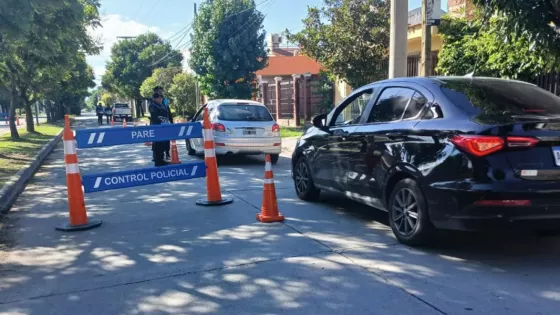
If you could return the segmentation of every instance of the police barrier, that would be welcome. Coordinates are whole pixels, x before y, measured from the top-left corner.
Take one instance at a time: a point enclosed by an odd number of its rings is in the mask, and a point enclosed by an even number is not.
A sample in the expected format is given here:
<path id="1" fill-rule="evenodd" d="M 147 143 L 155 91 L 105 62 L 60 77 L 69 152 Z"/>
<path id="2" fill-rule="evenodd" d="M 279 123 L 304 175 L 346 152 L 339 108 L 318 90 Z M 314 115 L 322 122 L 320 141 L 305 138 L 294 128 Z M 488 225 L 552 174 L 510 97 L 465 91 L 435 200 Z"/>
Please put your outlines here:
<path id="1" fill-rule="evenodd" d="M 82 176 L 82 180 L 85 193 L 89 193 L 101 191 L 125 188 L 146 185 L 203 177 L 206 177 L 206 167 L 204 161 L 200 161 L 163 167 L 157 167 L 123 171 Z"/>
<path id="2" fill-rule="evenodd" d="M 179 124 L 156 125 L 144 126 L 140 126 L 128 128 L 106 128 L 84 129 L 76 130 L 75 136 L 78 148 L 88 148 L 150 142 L 165 141 L 180 139 L 198 138 L 202 138 L 202 127 L 200 123 L 183 123 Z"/>

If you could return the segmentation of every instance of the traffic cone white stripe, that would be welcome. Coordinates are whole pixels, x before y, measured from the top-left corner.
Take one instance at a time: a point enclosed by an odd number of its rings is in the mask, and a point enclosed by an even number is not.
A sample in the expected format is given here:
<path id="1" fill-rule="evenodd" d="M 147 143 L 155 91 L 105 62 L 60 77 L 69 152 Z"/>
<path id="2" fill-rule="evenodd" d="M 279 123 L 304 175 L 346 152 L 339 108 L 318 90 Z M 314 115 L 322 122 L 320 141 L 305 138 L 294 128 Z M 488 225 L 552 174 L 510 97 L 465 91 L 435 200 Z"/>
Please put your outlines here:
<path id="1" fill-rule="evenodd" d="M 73 163 L 69 164 L 66 164 L 66 174 L 79 174 L 79 167 L 77 163 Z"/>
<path id="2" fill-rule="evenodd" d="M 213 141 L 213 131 L 210 129 L 203 129 L 203 137 L 204 141 Z"/>
<path id="3" fill-rule="evenodd" d="M 272 171 L 272 167 L 270 162 L 266 162 L 265 165 L 265 171 Z"/>
<path id="4" fill-rule="evenodd" d="M 272 178 L 268 179 L 264 179 L 264 183 L 267 184 L 274 184 L 274 179 Z"/>
<path id="5" fill-rule="evenodd" d="M 64 140 L 64 153 L 67 154 L 75 154 L 77 153 L 76 149 L 75 142 L 74 140 Z"/>
<path id="6" fill-rule="evenodd" d="M 215 150 L 213 149 L 204 149 L 205 158 L 206 157 L 213 157 L 217 156 L 215 154 Z"/>

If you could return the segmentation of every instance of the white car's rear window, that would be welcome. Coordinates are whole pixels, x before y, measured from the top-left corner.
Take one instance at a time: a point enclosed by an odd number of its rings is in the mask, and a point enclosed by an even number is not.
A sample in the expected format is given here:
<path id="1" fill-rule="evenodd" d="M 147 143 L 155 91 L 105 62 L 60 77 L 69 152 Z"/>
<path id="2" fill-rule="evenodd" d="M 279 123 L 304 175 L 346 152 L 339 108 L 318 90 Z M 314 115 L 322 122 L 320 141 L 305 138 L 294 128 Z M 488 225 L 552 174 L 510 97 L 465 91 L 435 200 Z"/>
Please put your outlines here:
<path id="1" fill-rule="evenodd" d="M 117 108 L 127 108 L 130 106 L 127 104 L 115 104 L 114 107 Z"/>
<path id="2" fill-rule="evenodd" d="M 274 121 L 269 111 L 264 106 L 254 105 L 230 104 L 221 104 L 218 108 L 218 119 L 226 121 Z"/>

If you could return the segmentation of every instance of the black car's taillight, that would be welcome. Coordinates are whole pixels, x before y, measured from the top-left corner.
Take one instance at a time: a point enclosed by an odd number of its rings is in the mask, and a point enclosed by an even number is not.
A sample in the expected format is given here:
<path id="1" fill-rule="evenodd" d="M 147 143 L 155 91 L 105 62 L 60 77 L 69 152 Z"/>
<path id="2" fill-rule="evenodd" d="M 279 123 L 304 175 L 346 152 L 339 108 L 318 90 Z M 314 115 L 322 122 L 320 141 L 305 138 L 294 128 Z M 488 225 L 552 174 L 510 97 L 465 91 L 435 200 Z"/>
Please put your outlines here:
<path id="1" fill-rule="evenodd" d="M 511 136 L 504 138 L 496 136 L 461 135 L 458 135 L 451 138 L 451 142 L 468 153 L 481 157 L 501 150 L 506 147 L 511 148 L 527 148 L 532 147 L 538 143 L 538 139 L 530 137 L 523 137 Z"/>

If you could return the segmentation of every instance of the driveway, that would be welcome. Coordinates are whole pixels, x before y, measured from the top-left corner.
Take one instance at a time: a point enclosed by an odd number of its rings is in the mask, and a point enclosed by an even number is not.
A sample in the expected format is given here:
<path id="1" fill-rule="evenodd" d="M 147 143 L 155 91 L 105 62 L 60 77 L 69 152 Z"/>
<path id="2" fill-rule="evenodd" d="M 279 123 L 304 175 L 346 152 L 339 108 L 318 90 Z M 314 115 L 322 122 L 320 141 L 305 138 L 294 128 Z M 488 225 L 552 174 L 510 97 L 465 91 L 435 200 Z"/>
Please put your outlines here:
<path id="1" fill-rule="evenodd" d="M 204 179 L 199 179 L 97 193 L 85 195 L 89 217 L 104 220 L 103 227 L 78 233 L 56 232 L 54 227 L 68 221 L 62 146 L 60 145 L 37 174 L 6 218 L 1 240 L 6 246 L 0 253 L 0 314 L 400 314 L 557 314 L 560 306 L 560 242 L 558 238 L 540 239 L 519 235 L 449 234 L 439 246 L 428 249 L 411 249 L 397 243 L 386 224 L 386 214 L 327 193 L 319 203 L 306 203 L 296 198 L 290 177 L 290 159 L 283 155 L 274 169 L 279 208 L 286 217 L 285 223 L 263 224 L 254 220 L 261 204 L 264 169 L 263 158 L 233 158 L 220 164 L 220 179 L 224 195 L 235 199 L 232 205 L 210 208 L 195 207 L 195 200 L 205 196 Z M 86 174 L 146 166 L 150 164 L 150 149 L 141 145 L 79 150 L 81 173 Z M 179 145 L 182 161 L 193 159 L 186 155 L 184 145 Z M 94 126 L 94 120 L 82 120 L 81 125 Z"/>

